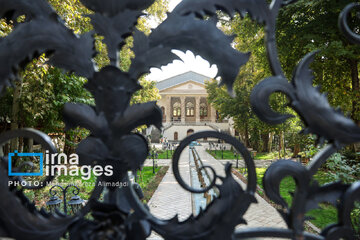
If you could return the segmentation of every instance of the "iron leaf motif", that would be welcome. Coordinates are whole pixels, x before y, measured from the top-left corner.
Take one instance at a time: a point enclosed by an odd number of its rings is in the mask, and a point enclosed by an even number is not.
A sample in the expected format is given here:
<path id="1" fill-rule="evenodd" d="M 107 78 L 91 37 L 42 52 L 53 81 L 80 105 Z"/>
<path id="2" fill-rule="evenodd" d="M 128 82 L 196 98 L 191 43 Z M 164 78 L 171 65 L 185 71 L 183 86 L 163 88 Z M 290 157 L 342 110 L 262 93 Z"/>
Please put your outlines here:
<path id="1" fill-rule="evenodd" d="M 315 52 L 307 55 L 299 64 L 296 69 L 295 74 L 293 79 L 293 83 L 296 89 L 296 96 L 297 98 L 292 101 L 292 105 L 294 108 L 301 116 L 311 132 L 323 137 L 331 141 L 337 141 L 341 143 L 348 144 L 356 142 L 360 140 L 360 129 L 352 120 L 347 118 L 339 111 L 335 111 L 328 102 L 326 96 L 319 93 L 318 89 L 313 87 L 312 84 L 313 76 L 309 67 L 315 56 Z M 333 129 L 330 132 L 329 129 Z"/>
<path id="2" fill-rule="evenodd" d="M 157 44 L 152 42 L 150 38 L 149 38 L 143 33 L 141 31 L 135 30 L 133 37 L 134 39 L 134 46 L 133 50 L 136 57 L 133 60 L 130 67 L 129 73 L 132 78 L 136 79 L 140 78 L 144 74 L 149 73 L 151 67 L 161 68 L 162 66 L 167 64 L 176 59 L 178 59 L 177 55 L 173 54 L 171 51 L 171 47 L 167 47 L 161 44 L 162 43 Z"/>
<path id="3" fill-rule="evenodd" d="M 25 67 L 26 64 L 43 53 L 53 54 L 54 59 L 49 60 L 56 66 L 61 67 L 69 71 L 73 71 L 80 75 L 87 77 L 91 76 L 94 67 L 91 59 L 95 54 L 93 40 L 90 33 L 83 35 L 79 38 L 70 30 L 65 27 L 63 23 L 46 1 L 42 0 L 31 1 L 31 5 L 28 1 L 17 0 L 11 1 L 6 1 L 2 0 L 0 3 L 2 7 L 0 11 L 0 16 L 8 20 L 12 20 L 16 23 L 16 18 L 25 14 L 25 23 L 19 24 L 15 24 L 15 28 L 12 33 L 0 42 L 0 49 L 2 53 L 0 59 L 3 63 L 0 69 L 1 83 L 1 87 L 10 85 L 11 81 L 16 80 L 17 76 L 17 71 Z"/>
<path id="4" fill-rule="evenodd" d="M 313 76 L 309 66 L 313 60 L 316 52 L 307 54 L 298 65 L 293 76 L 292 85 L 285 79 L 280 76 L 268 78 L 259 83 L 253 90 L 251 97 L 251 101 L 254 111 L 262 120 L 272 124 L 276 124 L 284 122 L 291 115 L 281 115 L 272 111 L 269 105 L 259 104 L 258 100 L 268 102 L 269 96 L 275 92 L 282 92 L 287 95 L 291 102 L 291 106 L 300 116 L 306 125 L 305 133 L 313 133 L 322 138 L 324 138 L 337 145 L 354 143 L 360 141 L 360 129 L 351 119 L 347 118 L 339 111 L 333 109 L 328 102 L 326 96 L 320 93 L 318 88 L 313 87 Z"/>
<path id="5" fill-rule="evenodd" d="M 130 36 L 133 29 L 137 23 L 137 19 L 142 15 L 141 11 L 130 11 L 128 10 L 111 18 L 97 13 L 90 15 L 92 25 L 93 25 L 97 33 L 104 36 L 104 41 L 107 47 L 109 59 L 112 64 L 117 66 L 119 57 L 117 53 L 120 48 L 125 44 L 125 39 Z"/>
<path id="6" fill-rule="evenodd" d="M 30 202 L 22 192 L 15 189 L 9 189 L 8 184 L 9 179 L 7 177 L 7 173 L 4 168 L 0 165 L 0 189 L 2 196 L 0 199 L 0 233 L 2 233 L 1 237 L 9 237 L 17 239 L 26 239 L 32 240 L 39 239 L 58 239 L 66 232 L 68 227 L 78 219 L 75 217 L 67 217 L 57 214 L 53 215 L 48 213 L 43 209 L 40 211 L 37 210 L 34 204 Z"/>
<path id="7" fill-rule="evenodd" d="M 105 16 L 112 17 L 127 10 L 140 11 L 145 9 L 151 6 L 154 2 L 154 0 L 126 0 L 122 1 L 114 0 L 101 1 L 95 0 L 81 0 L 82 3 L 88 8 Z"/>
<path id="8" fill-rule="evenodd" d="M 1 0 L 0 5 L 2 6 L 0 12 L 0 16 L 3 17 L 8 21 L 12 20 L 15 22 L 18 17 L 22 15 L 25 15 L 27 21 L 34 19 L 44 18 L 48 18 L 55 13 L 51 7 L 50 7 L 46 1 L 42 0 L 35 0 L 31 2 L 27 1 L 19 0 L 15 0 L 11 1 Z"/>
<path id="9" fill-rule="evenodd" d="M 243 17 L 247 13 L 255 20 L 261 23 L 270 23 L 271 19 L 271 15 L 269 7 L 265 0 L 240 0 L 236 1 L 228 0 L 210 0 L 212 1 L 200 0 L 194 2 L 190 0 L 184 0 L 175 8 L 175 12 L 183 15 L 187 15 L 191 13 L 195 13 L 198 17 L 203 17 L 207 15 L 215 15 L 217 10 L 221 10 L 228 14 L 229 16 L 233 17 L 236 12 L 240 13 Z"/>
<path id="10" fill-rule="evenodd" d="M 241 224 L 246 224 L 246 221 L 242 217 L 248 206 L 256 201 L 253 195 L 245 192 L 232 176 L 231 171 L 231 165 L 227 164 L 225 167 L 226 175 L 222 180 L 222 184 L 217 186 L 220 192 L 220 197 L 216 199 L 207 207 L 205 211 L 200 212 L 196 217 L 192 215 L 183 222 L 179 222 L 176 215 L 173 219 L 167 221 L 153 224 L 154 229 L 166 239 L 179 240 L 187 239 L 196 240 L 202 240 L 209 239 L 213 240 L 222 238 L 227 239 L 231 239 L 232 232 L 236 225 Z M 194 225 L 200 226 L 194 229 Z"/>
<path id="11" fill-rule="evenodd" d="M 98 136 L 109 135 L 105 132 L 108 128 L 108 123 L 102 111 L 98 116 L 94 109 L 90 106 L 83 104 L 68 103 L 64 106 L 63 115 L 67 131 L 72 128 L 81 127 L 85 128 L 91 131 L 94 135 Z"/>
<path id="12" fill-rule="evenodd" d="M 154 46 L 161 45 L 170 49 L 175 49 L 185 51 L 190 50 L 198 54 L 208 60 L 212 64 L 216 64 L 218 68 L 218 74 L 222 79 L 220 85 L 226 84 L 229 92 L 232 92 L 232 86 L 239 72 L 241 66 L 245 64 L 248 61 L 250 54 L 241 53 L 234 49 L 231 45 L 234 37 L 225 35 L 223 32 L 216 27 L 216 22 L 211 20 L 198 20 L 192 15 L 183 16 L 175 14 L 176 15 L 169 15 L 167 19 L 154 30 L 149 37 L 150 46 Z M 207 41 L 203 41 L 203 36 L 207 35 Z M 223 50 L 219 53 L 219 48 Z"/>

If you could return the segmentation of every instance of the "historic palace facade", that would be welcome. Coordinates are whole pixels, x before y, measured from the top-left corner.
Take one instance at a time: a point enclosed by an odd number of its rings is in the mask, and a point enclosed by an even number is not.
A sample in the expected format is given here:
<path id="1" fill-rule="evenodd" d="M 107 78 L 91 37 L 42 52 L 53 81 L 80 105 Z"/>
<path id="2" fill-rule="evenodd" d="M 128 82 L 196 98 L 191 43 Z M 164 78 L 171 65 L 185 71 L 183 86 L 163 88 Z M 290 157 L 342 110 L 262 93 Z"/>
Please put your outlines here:
<path id="1" fill-rule="evenodd" d="M 205 88 L 205 82 L 212 80 L 208 77 L 191 71 L 158 82 L 156 85 L 161 96 L 161 100 L 158 101 L 158 105 L 161 107 L 163 114 L 163 124 L 164 128 L 162 133 L 156 134 L 156 130 L 152 130 L 153 138 L 163 137 L 170 141 L 178 141 L 190 134 L 197 131 L 208 130 L 213 130 L 227 132 L 231 134 L 233 133 L 232 125 L 230 120 L 219 121 L 217 115 L 216 111 L 207 101 L 207 92 Z"/>

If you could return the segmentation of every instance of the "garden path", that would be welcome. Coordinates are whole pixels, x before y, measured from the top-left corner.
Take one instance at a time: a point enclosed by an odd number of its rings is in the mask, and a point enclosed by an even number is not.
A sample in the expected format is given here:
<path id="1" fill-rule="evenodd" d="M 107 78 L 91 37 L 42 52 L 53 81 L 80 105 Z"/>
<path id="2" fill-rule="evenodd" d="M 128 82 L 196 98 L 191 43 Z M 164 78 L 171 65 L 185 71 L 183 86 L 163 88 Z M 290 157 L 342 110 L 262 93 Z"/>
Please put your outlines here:
<path id="1" fill-rule="evenodd" d="M 180 220 L 184 220 L 193 212 L 191 194 L 183 189 L 175 180 L 171 166 L 148 204 L 151 212 L 156 216 L 162 219 L 170 219 L 176 214 L 178 214 Z M 248 224 L 246 225 L 239 225 L 238 228 L 259 227 L 267 227 L 286 228 L 286 225 L 275 208 L 273 207 L 257 194 L 255 196 L 258 202 L 257 204 L 252 204 L 246 213 L 244 217 Z M 213 156 L 206 152 L 205 148 L 201 146 L 197 146 L 196 149 L 204 165 L 209 165 L 214 168 L 218 175 L 225 176 L 223 161 L 216 160 Z M 180 173 L 186 182 L 190 182 L 190 172 L 188 154 L 181 154 L 179 165 Z M 154 233 L 147 239 L 154 240 L 162 239 L 161 237 Z M 234 175 L 232 176 L 237 180 L 244 190 L 247 186 L 237 177 Z"/>

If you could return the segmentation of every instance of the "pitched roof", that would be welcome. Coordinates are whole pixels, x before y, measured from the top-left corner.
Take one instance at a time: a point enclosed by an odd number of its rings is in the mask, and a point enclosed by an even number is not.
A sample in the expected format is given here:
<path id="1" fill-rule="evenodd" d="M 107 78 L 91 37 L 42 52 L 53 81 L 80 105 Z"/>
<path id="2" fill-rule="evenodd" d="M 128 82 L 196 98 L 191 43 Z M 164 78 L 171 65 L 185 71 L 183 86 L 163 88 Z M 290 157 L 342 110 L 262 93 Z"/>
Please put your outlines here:
<path id="1" fill-rule="evenodd" d="M 190 80 L 204 85 L 206 80 L 210 80 L 211 78 L 201 74 L 191 71 L 189 71 L 169 78 L 161 81 L 157 82 L 156 86 L 159 90 L 160 91 L 186 82 Z"/>

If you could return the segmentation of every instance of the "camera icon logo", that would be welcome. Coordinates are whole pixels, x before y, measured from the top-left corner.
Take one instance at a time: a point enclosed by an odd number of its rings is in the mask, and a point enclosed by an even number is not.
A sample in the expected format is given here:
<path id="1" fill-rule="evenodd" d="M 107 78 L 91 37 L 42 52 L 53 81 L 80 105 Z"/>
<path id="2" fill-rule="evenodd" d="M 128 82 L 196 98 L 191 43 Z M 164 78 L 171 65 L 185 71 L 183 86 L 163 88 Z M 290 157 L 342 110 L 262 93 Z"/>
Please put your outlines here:
<path id="1" fill-rule="evenodd" d="M 9 153 L 8 158 L 8 175 L 11 176 L 42 176 L 43 174 L 43 153 L 18 153 L 18 151 L 16 149 L 13 153 Z M 40 159 L 40 172 L 12 172 L 13 167 L 12 166 L 12 158 L 17 156 L 20 157 L 39 157 Z"/>

